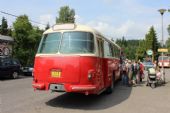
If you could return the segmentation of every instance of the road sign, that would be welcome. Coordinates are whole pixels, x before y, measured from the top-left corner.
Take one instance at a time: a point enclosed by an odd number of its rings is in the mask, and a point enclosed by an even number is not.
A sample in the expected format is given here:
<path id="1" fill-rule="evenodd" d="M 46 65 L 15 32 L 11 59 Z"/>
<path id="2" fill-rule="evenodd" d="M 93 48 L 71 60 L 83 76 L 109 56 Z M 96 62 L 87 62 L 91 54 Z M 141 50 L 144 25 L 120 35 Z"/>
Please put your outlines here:
<path id="1" fill-rule="evenodd" d="M 160 48 L 159 47 L 158 52 L 168 52 L 168 49 L 166 48 Z"/>
<path id="2" fill-rule="evenodd" d="M 154 52 L 150 49 L 148 50 L 147 51 L 147 55 L 152 55 L 153 53 Z"/>

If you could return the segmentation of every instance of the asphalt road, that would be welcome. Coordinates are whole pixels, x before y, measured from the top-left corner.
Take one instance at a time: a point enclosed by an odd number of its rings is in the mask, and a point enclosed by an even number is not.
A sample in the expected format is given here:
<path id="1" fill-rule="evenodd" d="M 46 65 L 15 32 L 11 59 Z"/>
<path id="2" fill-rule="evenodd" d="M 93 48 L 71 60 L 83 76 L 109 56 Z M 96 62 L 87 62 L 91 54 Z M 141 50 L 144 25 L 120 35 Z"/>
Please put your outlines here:
<path id="1" fill-rule="evenodd" d="M 19 79 L 14 80 L 8 79 L 0 79 L 0 113 L 170 113 L 170 69 L 166 69 L 166 79 L 167 83 L 163 86 L 160 86 L 154 89 L 145 86 L 146 83 L 144 82 L 135 87 L 125 87 L 119 82 L 116 86 L 114 93 L 109 95 L 106 94 L 85 96 L 86 95 L 79 94 L 57 93 L 53 93 L 45 91 L 36 91 L 35 93 L 31 85 L 32 79 L 31 77 L 22 77 Z"/>

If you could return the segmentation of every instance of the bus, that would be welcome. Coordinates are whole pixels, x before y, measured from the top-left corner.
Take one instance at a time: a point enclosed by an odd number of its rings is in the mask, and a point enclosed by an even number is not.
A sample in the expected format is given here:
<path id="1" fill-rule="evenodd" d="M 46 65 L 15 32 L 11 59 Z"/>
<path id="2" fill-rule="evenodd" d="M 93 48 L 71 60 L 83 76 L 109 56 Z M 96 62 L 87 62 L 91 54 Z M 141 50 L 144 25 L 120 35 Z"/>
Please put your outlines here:
<path id="1" fill-rule="evenodd" d="M 38 51 L 35 57 L 34 67 L 33 74 L 33 80 L 32 85 L 35 90 L 50 90 L 54 92 L 72 92 L 81 93 L 86 95 L 93 94 L 99 94 L 105 91 L 108 93 L 112 93 L 114 89 L 115 80 L 116 82 L 120 77 L 120 54 L 121 48 L 116 44 L 112 41 L 108 39 L 96 30 L 84 25 L 70 24 L 61 24 L 59 25 L 55 25 L 51 28 L 44 32 L 41 40 L 39 46 Z"/>
<path id="2" fill-rule="evenodd" d="M 159 56 L 158 61 L 158 62 L 159 67 L 163 67 L 161 66 L 166 67 L 170 67 L 170 57 L 168 56 L 164 56 L 166 55 L 162 56 Z"/>

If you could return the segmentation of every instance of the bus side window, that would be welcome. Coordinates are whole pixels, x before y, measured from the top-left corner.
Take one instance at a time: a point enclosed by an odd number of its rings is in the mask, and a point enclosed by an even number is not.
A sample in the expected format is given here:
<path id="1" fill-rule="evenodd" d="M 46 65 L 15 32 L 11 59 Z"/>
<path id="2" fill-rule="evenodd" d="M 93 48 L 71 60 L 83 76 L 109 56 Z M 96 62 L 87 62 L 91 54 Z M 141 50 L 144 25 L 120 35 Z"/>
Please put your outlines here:
<path id="1" fill-rule="evenodd" d="M 109 43 L 110 47 L 110 52 L 112 57 L 114 57 L 114 53 L 113 49 L 114 49 L 111 43 L 110 45 Z"/>
<path id="2" fill-rule="evenodd" d="M 104 57 L 111 57 L 112 55 L 110 47 L 110 44 L 106 41 L 104 41 Z"/>
<path id="3" fill-rule="evenodd" d="M 117 57 L 117 50 L 115 44 L 113 47 L 113 53 L 114 57 Z"/>
<path id="4" fill-rule="evenodd" d="M 98 48 L 99 57 L 103 57 L 103 41 L 99 39 L 97 40 Z"/>

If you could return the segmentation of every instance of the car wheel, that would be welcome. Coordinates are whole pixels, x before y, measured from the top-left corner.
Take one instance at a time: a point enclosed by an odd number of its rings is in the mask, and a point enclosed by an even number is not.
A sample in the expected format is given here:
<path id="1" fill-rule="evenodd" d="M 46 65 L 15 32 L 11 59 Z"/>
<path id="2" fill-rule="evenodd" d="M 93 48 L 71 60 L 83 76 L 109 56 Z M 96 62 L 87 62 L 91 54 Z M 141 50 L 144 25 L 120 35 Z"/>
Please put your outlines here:
<path id="1" fill-rule="evenodd" d="M 14 79 L 18 78 L 19 76 L 18 72 L 13 72 L 12 77 Z"/>

